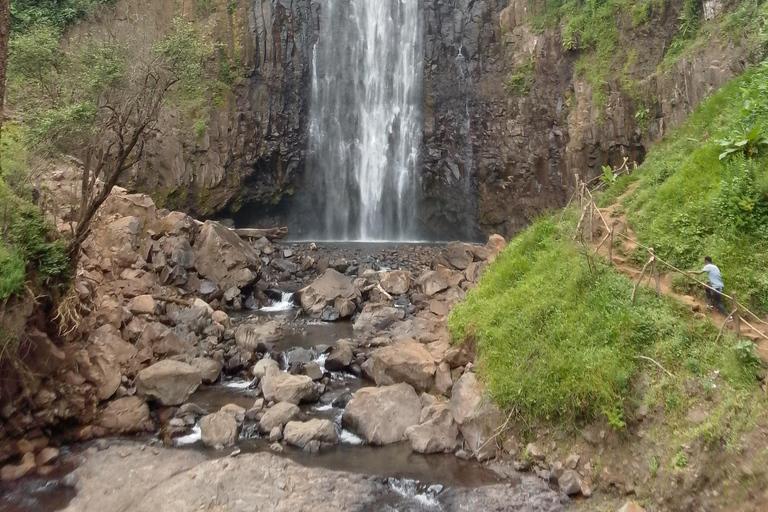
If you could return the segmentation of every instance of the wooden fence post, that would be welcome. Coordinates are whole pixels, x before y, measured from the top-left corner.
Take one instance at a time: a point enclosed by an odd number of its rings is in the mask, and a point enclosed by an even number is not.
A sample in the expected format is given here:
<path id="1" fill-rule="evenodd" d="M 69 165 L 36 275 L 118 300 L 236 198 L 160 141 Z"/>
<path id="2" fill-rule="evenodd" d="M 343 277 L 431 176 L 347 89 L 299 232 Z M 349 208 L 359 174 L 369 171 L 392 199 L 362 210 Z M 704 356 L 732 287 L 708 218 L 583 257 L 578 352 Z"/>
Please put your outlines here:
<path id="1" fill-rule="evenodd" d="M 650 247 L 649 251 L 653 260 L 651 272 L 655 281 L 655 285 L 657 296 L 661 298 L 661 293 L 660 276 L 656 264 L 656 259 L 654 249 Z"/>
<path id="2" fill-rule="evenodd" d="M 589 222 L 588 226 L 589 230 L 589 235 L 588 239 L 591 243 L 593 240 L 593 229 L 594 207 L 594 203 L 590 198 L 589 209 Z"/>
<path id="3" fill-rule="evenodd" d="M 613 266 L 612 254 L 613 250 L 614 234 L 615 228 L 617 224 L 617 220 L 614 220 L 610 228 L 609 232 L 609 236 L 608 255 L 609 265 Z"/>
<path id="4" fill-rule="evenodd" d="M 733 311 L 734 328 L 737 336 L 741 335 L 740 334 L 740 323 L 741 325 L 740 317 L 738 301 L 736 292 L 732 292 L 733 307 L 734 313 Z M 722 302 L 722 297 L 720 299 Z M 726 320 L 727 323 L 727 317 Z"/>

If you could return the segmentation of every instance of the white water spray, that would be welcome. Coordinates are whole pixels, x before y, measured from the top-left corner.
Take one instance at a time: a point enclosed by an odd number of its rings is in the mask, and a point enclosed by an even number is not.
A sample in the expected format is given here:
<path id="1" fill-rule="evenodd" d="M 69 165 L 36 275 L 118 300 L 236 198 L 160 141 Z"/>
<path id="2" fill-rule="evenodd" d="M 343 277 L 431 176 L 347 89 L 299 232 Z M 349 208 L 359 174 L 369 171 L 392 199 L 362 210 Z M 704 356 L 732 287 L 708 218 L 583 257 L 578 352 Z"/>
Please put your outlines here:
<path id="1" fill-rule="evenodd" d="M 309 132 L 310 154 L 308 172 L 313 180 L 314 206 L 319 213 L 317 238 L 331 240 L 411 240 L 415 238 L 414 221 L 416 210 L 416 168 L 422 132 L 423 21 L 419 0 L 327 0 L 321 4 L 319 37 L 313 52 L 312 89 Z"/>

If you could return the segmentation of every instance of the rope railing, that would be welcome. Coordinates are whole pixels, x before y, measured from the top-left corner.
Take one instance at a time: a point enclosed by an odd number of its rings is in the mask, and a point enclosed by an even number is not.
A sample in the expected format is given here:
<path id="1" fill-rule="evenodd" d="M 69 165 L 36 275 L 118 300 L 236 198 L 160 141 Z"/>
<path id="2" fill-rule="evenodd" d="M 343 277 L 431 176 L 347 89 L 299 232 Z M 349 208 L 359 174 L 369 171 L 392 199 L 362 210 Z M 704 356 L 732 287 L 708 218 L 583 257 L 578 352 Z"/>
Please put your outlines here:
<path id="1" fill-rule="evenodd" d="M 716 293 L 732 301 L 734 306 L 734 312 L 730 315 L 735 321 L 736 332 L 740 334 L 740 323 L 742 322 L 759 335 L 768 340 L 768 336 L 743 318 L 744 312 L 761 324 L 768 326 L 768 323 L 746 307 L 738 302 L 735 292 L 730 295 L 720 292 L 708 284 L 701 281 L 688 271 L 683 270 L 664 260 L 655 254 L 653 247 L 648 246 L 624 233 L 615 233 L 616 222 L 609 224 L 596 204 L 594 197 L 589 189 L 589 182 L 583 182 L 576 176 L 577 187 L 574 196 L 578 194 L 581 213 L 574 238 L 578 237 L 583 230 L 585 221 L 590 224 L 590 241 L 592 234 L 591 224 L 596 210 L 600 220 L 605 227 L 607 232 L 594 251 L 595 255 L 606 241 L 610 239 L 608 250 L 610 263 L 613 264 L 612 257 L 613 236 L 616 235 L 648 251 L 649 259 L 643 267 L 633 289 L 632 296 L 632 303 L 634 303 L 636 292 L 650 266 L 649 279 L 654 278 L 656 282 L 656 293 L 661 296 L 660 280 L 656 266 L 656 261 L 675 272 L 682 274 L 702 287 Z M 626 163 L 621 167 L 626 167 Z"/>

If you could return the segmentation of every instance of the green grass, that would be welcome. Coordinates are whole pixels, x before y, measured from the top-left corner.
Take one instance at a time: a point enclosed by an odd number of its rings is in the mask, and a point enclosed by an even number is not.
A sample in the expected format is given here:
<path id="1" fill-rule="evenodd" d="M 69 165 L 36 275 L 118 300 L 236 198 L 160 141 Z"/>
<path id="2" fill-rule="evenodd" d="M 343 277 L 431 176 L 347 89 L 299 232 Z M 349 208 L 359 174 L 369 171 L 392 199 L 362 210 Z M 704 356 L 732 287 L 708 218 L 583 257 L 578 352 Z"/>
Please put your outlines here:
<path id="1" fill-rule="evenodd" d="M 520 96 L 524 96 L 528 94 L 533 86 L 535 81 L 535 66 L 532 57 L 530 57 L 520 66 L 516 67 L 514 71 L 510 76 L 508 82 L 508 87 L 511 93 Z"/>
<path id="2" fill-rule="evenodd" d="M 571 426 L 604 415 L 615 428 L 622 428 L 626 413 L 639 398 L 632 394 L 632 383 L 640 368 L 658 374 L 656 368 L 636 359 L 636 354 L 652 357 L 674 373 L 703 379 L 717 369 L 724 380 L 737 389 L 749 389 L 754 386 L 756 368 L 753 362 L 744 363 L 736 355 L 733 338 L 715 346 L 717 330 L 711 323 L 695 321 L 688 310 L 671 299 L 657 297 L 649 291 L 641 288 L 634 306 L 630 302 L 633 283 L 597 258 L 591 270 L 586 256 L 572 239 L 577 213 L 570 210 L 561 223 L 554 217 L 540 219 L 512 241 L 509 246 L 487 270 L 477 288 L 469 293 L 466 301 L 455 308 L 448 319 L 453 342 L 472 340 L 476 345 L 479 357 L 479 370 L 491 396 L 505 410 L 516 410 L 525 421 L 558 421 Z"/>
<path id="3" fill-rule="evenodd" d="M 66 250 L 66 243 L 58 238 L 52 225 L 46 219 L 43 211 L 31 201 L 32 196 L 29 175 L 29 154 L 23 142 L 18 125 L 7 122 L 3 127 L 0 169 L 0 240 L 0 300 L 5 300 L 22 292 L 26 282 L 31 281 L 33 285 L 48 285 L 52 287 L 69 281 L 71 274 L 70 262 Z"/>
<path id="4" fill-rule="evenodd" d="M 0 243 L 0 300 L 5 300 L 14 295 L 22 292 L 25 280 L 25 261 L 18 251 L 10 251 Z"/>
<path id="5" fill-rule="evenodd" d="M 632 195 L 624 200 L 630 225 L 644 244 L 653 246 L 660 257 L 679 267 L 700 269 L 704 255 L 710 255 L 723 273 L 727 292 L 738 291 L 740 301 L 758 312 L 768 312 L 768 151 L 751 158 L 740 156 L 720 160 L 721 147 L 719 141 L 739 133 L 743 125 L 756 126 L 764 136 L 768 136 L 768 62 L 728 84 L 698 107 L 686 123 L 653 148 L 643 165 L 633 175 L 639 182 Z M 618 183 L 599 200 L 606 204 L 622 193 Z M 744 108 L 748 100 L 750 109 Z"/>

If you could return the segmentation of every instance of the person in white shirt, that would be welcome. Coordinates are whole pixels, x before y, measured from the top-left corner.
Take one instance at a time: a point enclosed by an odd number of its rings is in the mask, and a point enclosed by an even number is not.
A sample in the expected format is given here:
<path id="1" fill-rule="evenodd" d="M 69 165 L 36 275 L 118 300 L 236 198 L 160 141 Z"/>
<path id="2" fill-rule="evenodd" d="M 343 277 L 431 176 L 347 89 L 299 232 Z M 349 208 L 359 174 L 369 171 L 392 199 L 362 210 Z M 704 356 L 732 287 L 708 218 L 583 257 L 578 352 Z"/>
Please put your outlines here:
<path id="1" fill-rule="evenodd" d="M 713 309 L 713 304 L 723 315 L 728 316 L 727 311 L 722 303 L 721 298 L 724 289 L 724 285 L 720 269 L 712 263 L 711 257 L 707 256 L 704 258 L 705 264 L 701 272 L 700 270 L 699 274 L 707 274 L 710 288 L 705 288 L 705 291 L 709 309 Z"/>

